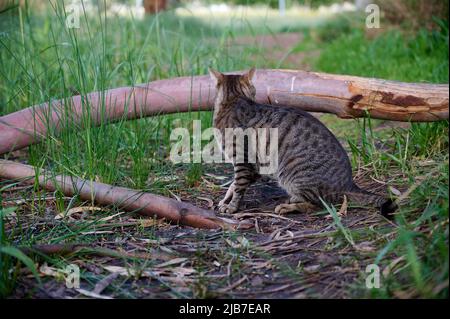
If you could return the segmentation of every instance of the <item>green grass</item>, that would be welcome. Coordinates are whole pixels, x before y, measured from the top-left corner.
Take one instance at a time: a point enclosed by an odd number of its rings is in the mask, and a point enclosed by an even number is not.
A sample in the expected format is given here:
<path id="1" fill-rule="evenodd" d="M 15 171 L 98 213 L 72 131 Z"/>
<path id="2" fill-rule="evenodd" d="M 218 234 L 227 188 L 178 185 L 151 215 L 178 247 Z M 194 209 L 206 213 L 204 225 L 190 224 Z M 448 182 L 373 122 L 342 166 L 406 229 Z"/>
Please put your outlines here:
<path id="1" fill-rule="evenodd" d="M 448 83 L 448 28 L 443 22 L 441 30 L 429 31 L 422 30 L 414 35 L 405 35 L 400 31 L 390 31 L 368 40 L 359 24 L 342 18 L 320 28 L 310 28 L 302 24 L 288 27 L 267 25 L 254 27 L 249 20 L 237 27 L 231 24 L 219 28 L 192 18 L 180 18 L 169 12 L 141 20 L 105 16 L 101 11 L 96 15 L 82 15 L 80 29 L 67 29 L 64 24 L 65 17 L 60 1 L 53 1 L 47 12 L 35 13 L 31 8 L 11 10 L 0 15 L 0 57 L 0 114 L 4 115 L 34 104 L 115 87 L 132 85 L 170 77 L 205 74 L 209 65 L 224 71 L 245 69 L 254 64 L 255 54 L 263 53 L 261 48 L 249 46 L 236 53 L 225 44 L 236 36 L 297 30 L 305 34 L 305 40 L 296 47 L 296 51 L 320 50 L 320 55 L 311 60 L 312 68 L 317 71 L 373 77 L 404 81 Z M 348 142 L 354 166 L 368 168 L 376 179 L 415 188 L 401 208 L 396 220 L 398 225 L 391 237 L 385 237 L 372 259 L 384 266 L 403 255 L 405 262 L 399 272 L 385 279 L 382 289 L 369 292 L 356 290 L 354 295 L 384 298 L 395 297 L 397 291 L 408 291 L 419 297 L 448 297 L 448 286 L 438 290 L 439 285 L 448 281 L 448 122 L 413 124 L 409 127 L 377 130 L 384 121 L 366 119 L 345 121 L 328 114 L 322 120 L 342 139 Z M 68 116 L 63 119 L 61 133 L 50 132 L 44 142 L 29 147 L 28 162 L 37 167 L 50 169 L 55 173 L 71 174 L 87 179 L 149 191 L 169 196 L 181 190 L 195 192 L 203 172 L 202 164 L 190 164 L 185 177 L 174 182 L 166 179 L 176 168 L 167 161 L 170 131 L 175 125 L 189 127 L 192 119 L 202 119 L 203 123 L 211 123 L 211 114 L 207 112 L 158 116 L 130 121 L 121 120 L 114 124 L 90 127 L 91 119 L 86 111 L 81 125 L 74 124 Z M 63 223 L 39 234 L 18 225 L 13 232 L 2 234 L 2 247 L 11 243 L 23 245 L 46 242 L 52 243 L 85 241 L 96 242 L 97 235 L 85 236 L 81 232 L 95 229 L 95 223 L 87 222 L 73 227 Z M 11 291 L 17 279 L 16 262 L 20 260 L 33 270 L 29 260 L 2 248 L 0 253 L 0 274 L 5 285 L 0 292 L 3 297 Z M 26 214 L 45 215 L 47 202 L 36 199 L 28 210 L 17 209 L 19 220 L 26 224 Z M 60 193 L 56 192 L 57 209 L 62 213 L 73 206 L 85 204 L 74 198 L 68 207 Z M 262 68 L 278 67 L 279 61 L 258 59 Z M 54 265 L 65 265 L 67 260 L 52 258 L 48 261 Z M 153 239 L 153 230 L 143 229 L 137 232 Z M 204 283 L 199 283 L 197 296 L 209 295 L 203 290 Z M 38 199 L 43 191 L 34 186 L 33 195 Z M 123 291 L 124 296 L 132 297 L 134 293 Z M 341 223 L 339 228 L 346 235 L 346 230 Z M 87 281 L 94 280 L 82 274 Z"/>
<path id="2" fill-rule="evenodd" d="M 381 35 L 372 40 L 366 38 L 363 31 L 357 29 L 344 36 L 334 40 L 321 55 L 317 63 L 317 67 L 324 72 L 333 72 L 351 75 L 358 75 L 410 82 L 448 83 L 448 42 L 448 28 L 444 27 L 439 31 L 428 31 L 422 30 L 414 36 L 406 36 L 395 30 Z"/>

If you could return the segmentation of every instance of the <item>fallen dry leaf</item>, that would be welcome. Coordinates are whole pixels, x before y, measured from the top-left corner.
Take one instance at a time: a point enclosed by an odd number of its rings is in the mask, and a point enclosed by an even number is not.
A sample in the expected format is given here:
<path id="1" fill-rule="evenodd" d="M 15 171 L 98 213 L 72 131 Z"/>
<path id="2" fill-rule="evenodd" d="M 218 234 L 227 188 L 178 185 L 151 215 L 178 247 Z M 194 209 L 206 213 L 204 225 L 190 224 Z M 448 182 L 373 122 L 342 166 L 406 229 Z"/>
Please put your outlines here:
<path id="1" fill-rule="evenodd" d="M 212 208 L 214 205 L 213 199 L 212 201 L 210 198 L 204 197 L 197 197 L 197 199 L 203 200 L 208 202 L 208 208 Z"/>
<path id="2" fill-rule="evenodd" d="M 120 274 L 116 272 L 117 273 L 112 273 L 108 275 L 104 278 L 98 282 L 96 284 L 93 291 L 92 292 L 96 294 L 101 294 L 105 288 L 106 289 Z"/>
<path id="3" fill-rule="evenodd" d="M 104 217 L 98 220 L 101 221 L 108 221 L 116 217 L 127 213 L 128 212 L 119 212 L 119 213 Z"/>
<path id="4" fill-rule="evenodd" d="M 104 269 L 112 273 L 118 274 L 122 276 L 136 276 L 137 273 L 136 270 L 129 268 L 118 266 L 103 266 Z M 150 277 L 150 274 L 143 271 L 139 271 L 140 275 L 143 277 Z"/>
<path id="5" fill-rule="evenodd" d="M 405 256 L 401 256 L 395 259 L 387 266 L 383 269 L 382 273 L 384 277 L 387 277 L 397 265 L 401 262 L 405 260 Z"/>
<path id="6" fill-rule="evenodd" d="M 113 299 L 112 297 L 108 296 L 101 295 L 96 293 L 95 292 L 82 289 L 78 289 L 80 288 L 74 290 L 85 296 L 100 299 Z"/>
<path id="7" fill-rule="evenodd" d="M 78 207 L 75 207 L 70 209 L 66 212 L 60 213 L 55 216 L 55 219 L 61 219 L 66 217 L 70 217 L 72 215 L 76 213 L 85 212 L 99 211 L 103 210 L 103 209 L 99 207 L 89 206 L 82 206 Z"/>
<path id="8" fill-rule="evenodd" d="M 307 267 L 306 268 L 305 266 L 303 270 L 308 273 L 313 273 L 317 272 L 320 268 L 320 265 L 312 265 Z"/>
<path id="9" fill-rule="evenodd" d="M 344 195 L 344 199 L 341 207 L 338 213 L 339 218 L 340 217 L 345 216 L 347 215 L 347 211 L 348 205 L 347 197 L 348 196 Z"/>
<path id="10" fill-rule="evenodd" d="M 217 180 L 225 180 L 229 177 L 225 176 L 220 176 L 209 173 L 204 174 L 209 177 L 213 178 Z"/>
<path id="11" fill-rule="evenodd" d="M 354 248 L 360 251 L 365 252 L 371 252 L 376 251 L 376 246 L 375 248 L 372 244 L 372 242 L 365 241 L 354 245 Z"/>
<path id="12" fill-rule="evenodd" d="M 175 258 L 168 261 L 154 266 L 154 267 L 159 268 L 161 268 L 177 264 L 180 264 L 188 260 L 188 258 Z"/>
<path id="13" fill-rule="evenodd" d="M 392 186 L 389 186 L 390 191 L 395 195 L 398 196 L 402 195 L 401 194 L 401 192 L 399 190 Z"/>

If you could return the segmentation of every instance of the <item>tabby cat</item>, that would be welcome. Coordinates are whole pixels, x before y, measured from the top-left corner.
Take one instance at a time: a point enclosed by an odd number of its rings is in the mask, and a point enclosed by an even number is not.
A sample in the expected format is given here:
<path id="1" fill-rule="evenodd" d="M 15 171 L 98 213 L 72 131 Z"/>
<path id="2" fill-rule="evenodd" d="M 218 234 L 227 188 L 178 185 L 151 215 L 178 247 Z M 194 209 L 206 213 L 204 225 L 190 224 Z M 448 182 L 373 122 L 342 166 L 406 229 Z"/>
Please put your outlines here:
<path id="1" fill-rule="evenodd" d="M 334 204 L 342 203 L 345 194 L 350 201 L 377 206 L 384 216 L 388 216 L 396 210 L 397 206 L 392 200 L 369 192 L 360 188 L 353 182 L 351 165 L 346 152 L 337 139 L 320 121 L 308 113 L 297 108 L 267 105 L 255 102 L 256 90 L 252 83 L 255 69 L 253 68 L 243 75 L 226 75 L 212 69 L 209 70 L 212 79 L 215 83 L 217 91 L 214 107 L 213 121 L 214 127 L 224 135 L 225 128 L 278 128 L 278 163 L 277 170 L 272 176 L 290 196 L 289 203 L 280 204 L 275 208 L 275 212 L 281 214 L 294 211 L 305 212 L 311 212 L 318 206 L 322 206 L 321 198 L 326 202 Z M 223 199 L 219 204 L 219 213 L 233 213 L 237 211 L 241 200 L 247 188 L 260 177 L 258 162 L 236 161 L 236 149 L 232 149 L 232 153 L 225 153 L 226 157 L 231 158 L 234 166 L 234 180 Z M 249 148 L 249 141 L 245 142 L 245 153 Z M 221 142 L 222 151 L 225 151 L 225 142 Z"/>

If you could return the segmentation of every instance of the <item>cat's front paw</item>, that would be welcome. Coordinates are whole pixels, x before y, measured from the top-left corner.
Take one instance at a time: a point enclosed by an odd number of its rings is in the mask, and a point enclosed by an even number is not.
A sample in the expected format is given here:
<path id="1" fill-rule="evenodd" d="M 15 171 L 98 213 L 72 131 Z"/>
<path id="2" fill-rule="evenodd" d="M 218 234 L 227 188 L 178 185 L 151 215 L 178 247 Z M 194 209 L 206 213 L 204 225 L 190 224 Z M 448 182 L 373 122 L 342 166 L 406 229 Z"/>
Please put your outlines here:
<path id="1" fill-rule="evenodd" d="M 227 204 L 222 204 L 221 206 L 219 202 L 219 206 L 218 210 L 220 213 L 227 214 L 232 214 L 238 211 L 238 207 Z"/>

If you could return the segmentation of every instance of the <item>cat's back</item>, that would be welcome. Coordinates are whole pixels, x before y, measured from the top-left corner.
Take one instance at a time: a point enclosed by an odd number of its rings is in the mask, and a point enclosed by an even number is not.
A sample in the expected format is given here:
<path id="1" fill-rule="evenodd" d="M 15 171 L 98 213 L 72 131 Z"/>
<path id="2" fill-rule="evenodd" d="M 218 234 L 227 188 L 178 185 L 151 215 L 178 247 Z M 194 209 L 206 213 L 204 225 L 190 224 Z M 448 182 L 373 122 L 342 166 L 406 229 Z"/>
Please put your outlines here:
<path id="1" fill-rule="evenodd" d="M 238 127 L 247 128 L 278 128 L 278 150 L 280 157 L 280 172 L 285 170 L 292 171 L 294 165 L 301 165 L 301 162 L 306 163 L 304 167 L 306 169 L 314 170 L 318 173 L 317 178 L 330 178 L 334 175 L 345 184 L 350 183 L 351 179 L 351 165 L 346 152 L 340 143 L 331 131 L 318 119 L 306 111 L 291 107 L 281 106 L 276 106 L 258 103 L 248 99 L 239 99 L 235 105 L 234 115 Z"/>
<path id="2" fill-rule="evenodd" d="M 280 128 L 301 129 L 311 131 L 312 134 L 319 135 L 325 138 L 335 138 L 331 131 L 319 120 L 309 113 L 297 108 L 286 106 L 275 106 L 267 104 L 258 103 L 246 98 L 241 98 L 235 103 L 234 110 L 235 120 L 238 121 L 241 127 L 267 127 Z"/>

